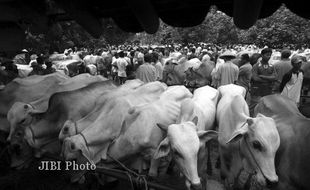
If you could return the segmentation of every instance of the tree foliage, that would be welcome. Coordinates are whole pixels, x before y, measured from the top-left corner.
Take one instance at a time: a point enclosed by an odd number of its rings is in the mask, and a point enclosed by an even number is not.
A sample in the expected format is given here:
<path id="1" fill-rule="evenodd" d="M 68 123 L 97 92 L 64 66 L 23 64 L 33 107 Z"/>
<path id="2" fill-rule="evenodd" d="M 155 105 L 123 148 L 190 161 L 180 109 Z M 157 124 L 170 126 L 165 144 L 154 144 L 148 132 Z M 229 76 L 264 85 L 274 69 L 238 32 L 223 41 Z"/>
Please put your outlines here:
<path id="1" fill-rule="evenodd" d="M 294 14 L 284 6 L 283 6 L 271 16 L 257 21 L 256 24 L 247 30 L 239 30 L 234 24 L 232 18 L 219 11 L 214 7 L 211 8 L 203 23 L 194 27 L 182 28 L 172 27 L 162 22 L 157 33 L 153 35 L 142 33 L 135 34 L 123 32 L 111 19 L 102 20 L 104 26 L 102 35 L 99 39 L 95 39 L 91 36 L 81 27 L 75 21 L 54 23 L 47 34 L 33 35 L 28 30 L 27 37 L 27 46 L 31 48 L 35 51 L 39 51 L 47 49 L 60 52 L 67 48 L 75 46 L 92 48 L 101 47 L 107 44 L 117 45 L 127 43 L 138 42 L 142 44 L 156 44 L 179 43 L 190 43 L 201 42 L 221 44 L 250 43 L 254 43 L 261 46 L 266 45 L 273 47 L 282 46 L 288 44 L 306 44 L 310 42 L 310 21 L 302 18 Z"/>
<path id="2" fill-rule="evenodd" d="M 267 18 L 258 20 L 256 24 L 247 30 L 239 30 L 234 24 L 232 18 L 219 11 L 217 11 L 215 7 L 212 7 L 205 19 L 203 23 L 198 26 L 186 28 L 174 28 L 161 23 L 159 30 L 154 36 L 147 35 L 140 35 L 139 37 L 141 42 L 152 43 L 158 42 L 163 43 L 171 42 L 182 43 L 187 43 L 202 42 L 222 44 L 247 43 L 254 43 L 260 45 L 267 45 L 273 47 L 282 46 L 286 44 L 305 44 L 309 42 L 310 38 L 310 21 L 297 16 L 284 6 L 281 6 L 274 14 Z M 141 36 L 147 37 L 147 40 L 141 38 Z"/>

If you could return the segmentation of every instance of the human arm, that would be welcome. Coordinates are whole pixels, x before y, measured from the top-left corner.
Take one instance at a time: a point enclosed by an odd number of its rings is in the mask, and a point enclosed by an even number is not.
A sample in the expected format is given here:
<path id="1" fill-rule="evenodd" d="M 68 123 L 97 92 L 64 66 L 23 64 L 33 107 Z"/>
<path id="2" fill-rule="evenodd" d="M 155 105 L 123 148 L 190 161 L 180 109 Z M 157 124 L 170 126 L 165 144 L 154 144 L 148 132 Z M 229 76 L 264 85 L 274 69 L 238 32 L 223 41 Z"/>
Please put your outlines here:
<path id="1" fill-rule="evenodd" d="M 258 64 L 256 64 L 253 66 L 252 73 L 252 80 L 258 82 L 265 82 L 265 80 L 260 77 L 258 73 Z"/>

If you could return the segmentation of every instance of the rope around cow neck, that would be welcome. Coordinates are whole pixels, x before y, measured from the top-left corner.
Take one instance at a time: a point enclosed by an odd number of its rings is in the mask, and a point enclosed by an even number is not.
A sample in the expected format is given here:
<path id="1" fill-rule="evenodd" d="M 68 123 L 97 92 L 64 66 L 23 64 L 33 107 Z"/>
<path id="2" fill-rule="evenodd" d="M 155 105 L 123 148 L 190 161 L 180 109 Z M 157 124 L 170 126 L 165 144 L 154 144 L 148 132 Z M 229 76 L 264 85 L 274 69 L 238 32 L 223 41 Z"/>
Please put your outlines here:
<path id="1" fill-rule="evenodd" d="M 148 186 L 147 181 L 145 177 L 146 177 L 145 175 L 141 175 L 135 172 L 127 167 L 122 163 L 118 160 L 114 158 L 108 154 L 106 155 L 118 164 L 127 172 L 124 173 L 128 176 L 131 186 L 131 188 L 134 190 L 134 182 L 141 190 L 143 186 L 144 188 L 144 190 L 148 190 L 149 189 Z M 133 175 L 135 179 L 133 181 L 132 177 Z"/>

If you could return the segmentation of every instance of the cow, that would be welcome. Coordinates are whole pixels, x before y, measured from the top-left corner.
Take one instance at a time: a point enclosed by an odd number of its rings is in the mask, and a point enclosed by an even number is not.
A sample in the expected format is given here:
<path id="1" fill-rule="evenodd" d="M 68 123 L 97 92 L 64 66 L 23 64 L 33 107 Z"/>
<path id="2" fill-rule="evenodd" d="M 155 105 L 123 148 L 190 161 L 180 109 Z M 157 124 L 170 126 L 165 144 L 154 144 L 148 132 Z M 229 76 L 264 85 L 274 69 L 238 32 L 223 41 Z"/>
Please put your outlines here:
<path id="1" fill-rule="evenodd" d="M 47 93 L 59 85 L 59 83 L 66 81 L 69 77 L 66 76 L 57 72 L 52 74 L 41 76 L 35 75 L 24 78 L 17 78 L 15 79 L 5 86 L 5 88 L 0 91 L 0 130 L 8 133 L 10 129 L 9 124 L 7 120 L 7 113 L 14 103 L 18 101 L 23 102 L 29 102 L 34 101 L 42 97 Z"/>
<path id="2" fill-rule="evenodd" d="M 156 159 L 166 156 L 171 152 L 173 157 L 186 179 L 186 185 L 188 189 L 205 189 L 206 185 L 206 174 L 204 165 L 206 156 L 205 143 L 212 139 L 217 139 L 217 132 L 209 129 L 214 129 L 214 125 L 216 112 L 216 107 L 218 99 L 218 94 L 217 90 L 208 86 L 207 86 L 196 89 L 194 93 L 193 99 L 186 99 L 182 102 L 180 115 L 176 124 L 174 124 L 167 126 L 161 124 L 157 124 L 162 130 L 166 131 L 167 137 L 160 143 L 153 157 Z M 203 183 L 201 183 L 199 176 L 203 178 Z"/>
<path id="3" fill-rule="evenodd" d="M 255 108 L 254 115 L 263 114 L 267 116 L 272 117 L 275 121 L 280 138 L 280 146 L 275 157 L 275 168 L 280 182 L 271 189 L 278 190 L 284 189 L 291 190 L 295 190 L 310 189 L 310 178 L 309 174 L 310 167 L 307 163 L 310 158 L 310 152 L 308 147 L 310 143 L 309 135 L 310 133 L 310 119 L 305 117 L 300 113 L 296 104 L 288 98 L 279 94 L 274 95 L 269 95 L 261 98 L 259 102 Z"/>
<path id="4" fill-rule="evenodd" d="M 24 125 L 26 126 L 30 124 L 32 118 L 30 113 L 39 112 L 45 112 L 47 109 L 48 105 L 48 101 L 51 95 L 58 92 L 69 91 L 78 89 L 86 86 L 92 83 L 102 81 L 108 80 L 100 76 L 94 77 L 88 74 L 82 74 L 76 76 L 72 78 L 70 78 L 65 81 L 60 83 L 56 86 L 45 93 L 43 97 L 40 97 L 40 99 L 30 102 L 15 102 L 8 112 L 7 117 L 8 120 L 10 124 L 10 131 L 7 139 L 9 142 L 12 134 L 13 134 L 17 124 Z"/>
<path id="5" fill-rule="evenodd" d="M 88 114 L 93 108 L 95 104 L 96 99 L 103 94 L 107 92 L 116 88 L 116 87 L 112 81 L 109 80 L 107 81 L 93 83 L 83 88 L 71 91 L 64 92 L 60 92 L 53 94 L 49 100 L 48 104 L 48 108 L 46 112 L 40 113 L 33 113 L 32 115 L 33 119 L 29 126 L 25 126 L 25 135 L 24 137 L 31 147 L 37 149 L 41 149 L 45 146 L 54 141 L 58 141 L 58 135 L 60 130 L 64 123 L 67 119 L 71 119 L 76 120 L 81 118 Z"/>
<path id="6" fill-rule="evenodd" d="M 98 103 L 97 98 L 109 91 L 116 89 L 116 87 L 112 81 L 105 81 L 93 83 L 83 88 L 71 91 L 54 93 L 49 100 L 47 111 L 41 113 L 36 111 L 31 113 L 33 118 L 30 125 L 23 127 L 26 129 L 20 134 L 17 133 L 12 135 L 12 146 L 19 150 L 26 145 L 20 143 L 16 144 L 15 142 L 21 137 L 25 139 L 25 143 L 29 144 L 36 154 L 35 156 L 38 157 L 47 152 L 53 154 L 58 154 L 61 147 L 61 143 L 57 138 L 60 130 L 66 120 L 70 119 L 75 121 L 85 116 L 94 108 L 96 103 Z M 142 81 L 136 80 L 126 82 L 127 89 L 135 88 L 143 84 Z M 26 149 L 22 149 L 21 155 L 30 151 Z M 18 163 L 22 163 L 21 158 Z"/>
<path id="7" fill-rule="evenodd" d="M 82 60 L 66 59 L 67 60 L 57 61 L 53 62 L 57 71 L 60 71 L 67 75 L 71 77 L 75 76 L 79 74 L 79 70 L 83 62 Z"/>
<path id="8" fill-rule="evenodd" d="M 168 125 L 176 121 L 180 110 L 180 103 L 183 98 L 191 97 L 193 95 L 183 86 L 179 87 L 180 88 L 174 87 L 163 92 L 159 99 L 150 103 L 142 105 L 132 106 L 128 103 L 124 106 L 125 101 L 110 111 L 110 113 L 106 113 L 100 121 L 101 126 L 98 124 L 88 127 L 79 134 L 65 139 L 63 145 L 63 154 L 66 159 L 77 159 L 79 163 L 87 161 L 96 164 L 102 159 L 106 164 L 110 163 L 117 159 L 122 161 L 137 154 L 143 157 L 143 153 L 150 160 L 153 155 L 149 155 L 149 150 L 155 150 L 160 141 L 162 140 L 163 136 L 160 130 L 156 126 L 156 122 L 160 122 Z M 158 163 L 154 163 L 151 167 L 150 172 L 152 176 L 156 176 Z M 72 179 L 74 181 L 78 179 L 82 174 Z M 115 103 L 121 103 L 118 99 Z"/>
<path id="9" fill-rule="evenodd" d="M 168 60 L 165 65 L 164 67 L 163 74 L 163 82 L 165 82 L 168 86 L 175 85 L 183 85 L 184 82 L 186 77 L 185 71 L 189 68 L 192 67 L 197 67 L 199 66 L 201 62 L 198 59 L 188 60 L 187 61 L 185 57 L 183 57 L 178 60 Z"/>
<path id="10" fill-rule="evenodd" d="M 232 84 L 219 87 L 220 99 L 217 108 L 216 120 L 218 121 L 219 133 L 218 140 L 221 165 L 221 177 L 226 179 L 224 184 L 229 187 L 231 184 L 238 185 L 238 179 L 243 169 L 251 173 L 255 172 L 258 183 L 264 186 L 272 186 L 278 182 L 278 177 L 275 171 L 274 158 L 277 150 L 280 144 L 280 138 L 277 130 L 275 121 L 271 118 L 267 117 L 262 114 L 258 114 L 254 119 L 249 116 L 249 108 L 244 98 L 245 90 L 243 87 Z"/>
<path id="11" fill-rule="evenodd" d="M 131 99 L 131 103 L 136 104 L 141 103 L 138 101 L 145 102 L 150 102 L 154 101 L 159 98 L 160 94 L 165 90 L 166 90 L 166 86 L 162 83 L 158 82 L 152 82 L 139 87 L 135 89 L 128 89 L 128 85 L 123 85 L 118 89 L 111 92 L 99 98 L 93 111 L 83 118 L 75 122 L 71 120 L 67 120 L 59 134 L 60 141 L 62 141 L 66 138 L 77 134 L 81 132 L 89 126 L 90 126 L 93 121 L 95 121 L 100 114 L 103 113 L 102 116 L 104 116 L 104 113 L 109 110 L 111 106 L 115 106 L 111 103 L 113 100 L 113 98 L 128 95 L 130 95 L 126 97 Z"/>
<path id="12" fill-rule="evenodd" d="M 211 73 L 214 68 L 215 67 L 208 62 L 202 62 L 199 66 L 198 68 L 192 67 L 188 68 L 185 72 L 186 76 L 185 81 L 185 85 L 189 87 L 198 88 L 206 85 L 210 85 L 212 81 L 212 78 Z"/>

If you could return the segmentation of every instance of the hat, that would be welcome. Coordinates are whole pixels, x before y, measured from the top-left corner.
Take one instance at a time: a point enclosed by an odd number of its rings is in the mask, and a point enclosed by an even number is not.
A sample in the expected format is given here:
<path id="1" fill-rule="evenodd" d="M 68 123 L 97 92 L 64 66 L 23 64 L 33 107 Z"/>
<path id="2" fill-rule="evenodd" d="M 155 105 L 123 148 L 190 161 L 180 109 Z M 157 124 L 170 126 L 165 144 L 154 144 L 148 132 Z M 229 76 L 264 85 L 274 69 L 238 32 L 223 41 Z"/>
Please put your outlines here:
<path id="1" fill-rule="evenodd" d="M 24 48 L 21 52 L 27 53 L 29 52 L 25 49 Z"/>
<path id="2" fill-rule="evenodd" d="M 236 54 L 232 52 L 227 50 L 228 51 L 226 51 L 219 56 L 219 58 L 228 57 L 234 57 L 235 59 L 236 55 Z"/>
<path id="3" fill-rule="evenodd" d="M 299 55 L 295 56 L 291 59 L 291 63 L 294 64 L 298 63 L 303 61 L 301 56 L 297 56 Z"/>
<path id="4" fill-rule="evenodd" d="M 39 57 L 35 54 L 32 54 L 30 57 L 31 60 L 34 60 L 38 58 Z"/>

